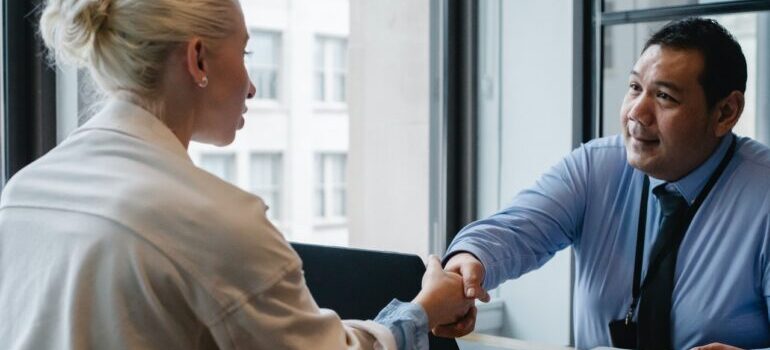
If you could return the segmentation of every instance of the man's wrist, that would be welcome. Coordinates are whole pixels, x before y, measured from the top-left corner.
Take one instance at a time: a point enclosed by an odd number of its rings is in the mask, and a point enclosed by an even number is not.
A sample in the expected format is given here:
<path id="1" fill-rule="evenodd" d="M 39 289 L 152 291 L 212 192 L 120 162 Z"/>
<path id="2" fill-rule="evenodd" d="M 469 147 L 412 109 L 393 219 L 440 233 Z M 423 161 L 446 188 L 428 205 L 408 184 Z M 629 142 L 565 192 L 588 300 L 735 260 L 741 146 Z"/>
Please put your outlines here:
<path id="1" fill-rule="evenodd" d="M 456 251 L 449 252 L 442 260 L 442 267 L 446 267 L 446 264 L 454 257 L 462 253 L 466 253 L 470 255 L 478 261 L 481 262 L 481 260 L 477 255 L 470 251 L 466 250 L 454 250 Z"/>

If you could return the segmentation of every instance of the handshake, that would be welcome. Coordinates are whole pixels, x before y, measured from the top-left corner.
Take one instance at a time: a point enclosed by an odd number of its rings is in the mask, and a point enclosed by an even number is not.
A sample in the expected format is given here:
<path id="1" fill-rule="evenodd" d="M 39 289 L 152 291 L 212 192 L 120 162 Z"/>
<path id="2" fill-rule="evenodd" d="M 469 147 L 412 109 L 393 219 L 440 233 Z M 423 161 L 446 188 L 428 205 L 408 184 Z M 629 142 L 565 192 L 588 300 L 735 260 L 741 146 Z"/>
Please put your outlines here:
<path id="1" fill-rule="evenodd" d="M 460 337 L 472 332 L 475 326 L 477 310 L 475 306 L 475 298 L 485 302 L 489 302 L 489 295 L 481 286 L 484 276 L 484 267 L 474 256 L 468 253 L 458 253 L 450 258 L 443 270 L 437 256 L 430 256 L 425 273 L 422 280 L 422 289 L 412 302 L 420 305 L 426 311 L 429 327 L 434 335 L 445 337 Z"/>

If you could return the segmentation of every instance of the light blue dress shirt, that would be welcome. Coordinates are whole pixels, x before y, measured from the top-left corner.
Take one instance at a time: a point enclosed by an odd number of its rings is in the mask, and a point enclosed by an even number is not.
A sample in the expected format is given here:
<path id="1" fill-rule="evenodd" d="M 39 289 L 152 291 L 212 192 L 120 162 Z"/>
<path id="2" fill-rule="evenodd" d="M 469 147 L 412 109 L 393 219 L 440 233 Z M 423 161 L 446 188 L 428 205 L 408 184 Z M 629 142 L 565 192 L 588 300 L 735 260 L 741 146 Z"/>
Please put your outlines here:
<path id="1" fill-rule="evenodd" d="M 394 336 L 396 344 L 399 350 L 429 350 L 428 330 L 428 321 L 427 316 L 422 307 L 417 304 L 403 302 L 393 299 L 378 315 L 374 321 L 383 325 L 389 328 Z"/>
<path id="2" fill-rule="evenodd" d="M 575 150 L 541 177 L 533 187 L 518 194 L 507 208 L 489 218 L 475 222 L 464 228 L 449 247 L 447 255 L 457 251 L 467 251 L 477 256 L 485 267 L 484 288 L 490 289 L 543 265 L 558 251 L 572 245 L 575 253 L 574 316 L 575 345 L 580 349 L 611 345 L 608 322 L 624 318 L 631 301 L 639 207 L 644 174 L 627 164 L 622 136 L 613 136 L 592 141 Z M 691 222 L 678 254 L 671 319 L 674 348 L 681 349 L 718 342 L 749 349 L 770 347 L 770 322 L 768 316 L 768 303 L 770 299 L 770 166 L 770 148 L 748 138 L 738 138 L 735 155 Z M 685 177 L 666 186 L 680 192 L 691 204 L 727 151 L 734 134 L 723 138 L 709 159 Z M 648 256 L 656 237 L 661 217 L 656 197 L 650 192 L 644 249 L 643 276 L 646 271 Z M 651 178 L 650 191 L 664 182 Z"/>

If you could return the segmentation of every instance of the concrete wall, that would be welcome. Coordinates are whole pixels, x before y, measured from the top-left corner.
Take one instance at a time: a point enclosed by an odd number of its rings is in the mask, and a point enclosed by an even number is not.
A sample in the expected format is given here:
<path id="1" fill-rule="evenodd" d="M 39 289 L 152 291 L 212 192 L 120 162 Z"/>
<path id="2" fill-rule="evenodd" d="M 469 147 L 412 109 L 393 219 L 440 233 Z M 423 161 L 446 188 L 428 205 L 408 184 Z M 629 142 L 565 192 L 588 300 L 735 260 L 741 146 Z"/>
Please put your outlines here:
<path id="1" fill-rule="evenodd" d="M 349 43 L 350 61 L 349 97 L 350 119 L 349 190 L 350 245 L 354 247 L 372 248 L 413 253 L 425 256 L 428 252 L 429 212 L 429 53 L 429 2 L 409 0 L 351 0 L 351 26 Z"/>

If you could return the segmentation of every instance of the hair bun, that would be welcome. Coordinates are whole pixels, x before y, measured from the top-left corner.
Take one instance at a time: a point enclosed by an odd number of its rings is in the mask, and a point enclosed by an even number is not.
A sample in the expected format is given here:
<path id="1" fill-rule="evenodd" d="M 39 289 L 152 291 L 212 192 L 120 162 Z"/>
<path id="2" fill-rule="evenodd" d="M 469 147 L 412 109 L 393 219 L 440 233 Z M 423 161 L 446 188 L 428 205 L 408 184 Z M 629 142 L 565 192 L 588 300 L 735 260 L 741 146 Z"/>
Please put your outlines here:
<path id="1" fill-rule="evenodd" d="M 59 61 L 80 66 L 84 66 L 89 62 L 101 35 L 105 32 L 110 15 L 113 0 L 49 0 L 42 14 L 40 24 L 40 31 L 46 45 Z"/>
<path id="2" fill-rule="evenodd" d="M 88 28 L 92 33 L 99 33 L 107 21 L 112 0 L 92 0 L 87 2 L 76 18 L 84 23 L 84 27 Z"/>

